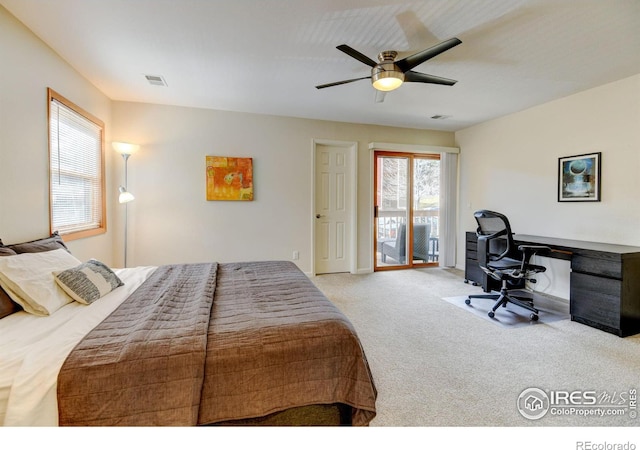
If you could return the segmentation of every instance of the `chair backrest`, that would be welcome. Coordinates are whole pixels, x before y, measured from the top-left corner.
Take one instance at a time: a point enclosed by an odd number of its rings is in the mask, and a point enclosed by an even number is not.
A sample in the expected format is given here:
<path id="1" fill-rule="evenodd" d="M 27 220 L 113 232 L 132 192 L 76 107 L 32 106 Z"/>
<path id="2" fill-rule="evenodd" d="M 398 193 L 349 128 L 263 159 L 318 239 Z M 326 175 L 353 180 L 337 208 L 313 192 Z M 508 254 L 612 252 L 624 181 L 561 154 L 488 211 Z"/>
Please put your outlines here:
<path id="1" fill-rule="evenodd" d="M 426 223 L 418 224 L 420 223 L 414 223 L 413 228 L 413 253 L 414 259 L 421 259 L 427 261 L 428 259 L 428 254 L 430 231 L 430 224 Z"/>
<path id="2" fill-rule="evenodd" d="M 413 247 L 414 257 L 426 260 L 428 253 L 428 249 L 430 233 L 430 224 L 413 224 Z M 406 224 L 403 223 L 397 228 L 396 243 L 395 247 L 398 252 L 398 256 L 402 257 L 406 256 Z"/>
<path id="3" fill-rule="evenodd" d="M 504 215 L 500 213 L 488 210 L 481 210 L 474 213 L 474 217 L 478 225 L 477 231 L 478 239 L 478 262 L 481 268 L 485 268 L 487 262 L 486 258 L 493 260 L 502 258 L 506 256 L 511 256 L 519 258 L 519 253 L 514 243 L 511 227 L 508 218 Z M 500 245 L 491 241 L 500 238 Z"/>
<path id="4" fill-rule="evenodd" d="M 396 242 L 395 247 L 398 252 L 398 256 L 403 257 L 406 255 L 406 224 L 402 223 L 397 229 Z"/>

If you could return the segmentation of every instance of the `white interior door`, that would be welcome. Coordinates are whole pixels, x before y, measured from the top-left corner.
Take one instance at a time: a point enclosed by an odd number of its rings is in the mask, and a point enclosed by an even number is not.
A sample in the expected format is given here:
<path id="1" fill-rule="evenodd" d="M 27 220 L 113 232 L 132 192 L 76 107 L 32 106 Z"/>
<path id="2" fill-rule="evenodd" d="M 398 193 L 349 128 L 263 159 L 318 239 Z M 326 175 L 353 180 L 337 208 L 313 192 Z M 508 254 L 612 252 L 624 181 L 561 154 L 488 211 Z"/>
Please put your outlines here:
<path id="1" fill-rule="evenodd" d="M 352 271 L 353 245 L 354 241 L 353 234 L 355 230 L 355 214 L 353 210 L 355 206 L 355 182 L 353 172 L 355 145 L 346 146 L 315 143 L 315 270 L 316 274 L 346 272 Z"/>

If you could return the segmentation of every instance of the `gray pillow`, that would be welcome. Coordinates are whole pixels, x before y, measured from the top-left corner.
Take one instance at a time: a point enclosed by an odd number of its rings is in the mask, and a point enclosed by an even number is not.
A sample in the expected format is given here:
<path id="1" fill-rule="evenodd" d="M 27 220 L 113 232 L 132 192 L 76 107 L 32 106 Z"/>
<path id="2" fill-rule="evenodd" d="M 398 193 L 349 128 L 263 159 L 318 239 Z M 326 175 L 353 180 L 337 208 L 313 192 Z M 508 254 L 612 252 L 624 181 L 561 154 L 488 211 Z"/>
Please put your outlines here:
<path id="1" fill-rule="evenodd" d="M 9 248 L 2 246 L 0 246 L 0 256 L 9 256 L 16 255 L 16 252 Z"/>
<path id="2" fill-rule="evenodd" d="M 16 244 L 11 244 L 4 247 L 14 251 L 14 252 L 19 254 L 24 253 L 35 253 L 56 250 L 62 248 L 69 252 L 68 248 L 57 231 L 56 231 L 49 237 Z"/>
<path id="3" fill-rule="evenodd" d="M 62 271 L 52 273 L 59 286 L 71 297 L 80 303 L 86 304 L 90 304 L 117 288 L 124 284 L 111 269 L 101 262 L 93 259 L 76 267 Z"/>
<path id="4" fill-rule="evenodd" d="M 0 286 L 0 319 L 16 312 L 22 310 L 22 307 L 15 303 L 4 290 Z"/>
<path id="5" fill-rule="evenodd" d="M 0 287 L 0 319 L 9 315 L 22 309 L 19 305 L 12 301 L 8 294 Z M 0 240 L 0 257 L 5 256 L 11 256 L 16 254 L 12 249 L 7 248 L 2 245 L 2 240 Z"/>

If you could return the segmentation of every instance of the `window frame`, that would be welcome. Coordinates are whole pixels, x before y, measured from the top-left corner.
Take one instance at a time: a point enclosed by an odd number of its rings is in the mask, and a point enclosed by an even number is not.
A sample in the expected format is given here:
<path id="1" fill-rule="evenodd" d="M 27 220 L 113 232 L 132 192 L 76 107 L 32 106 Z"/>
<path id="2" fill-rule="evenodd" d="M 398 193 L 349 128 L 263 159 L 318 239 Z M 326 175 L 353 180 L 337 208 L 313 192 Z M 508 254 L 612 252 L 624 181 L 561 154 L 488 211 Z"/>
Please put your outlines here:
<path id="1" fill-rule="evenodd" d="M 47 123 L 48 135 L 47 133 L 48 145 L 49 203 L 49 225 L 50 233 L 58 231 L 53 222 L 53 213 L 54 207 L 52 185 L 53 175 L 51 167 L 52 155 L 51 122 L 51 104 L 54 100 L 65 106 L 84 119 L 91 122 L 99 128 L 100 132 L 100 156 L 99 160 L 100 166 L 100 179 L 98 184 L 100 189 L 101 205 L 97 208 L 101 215 L 98 225 L 93 228 L 78 231 L 66 232 L 59 232 L 65 241 L 69 241 L 98 235 L 106 233 L 107 229 L 106 202 L 105 157 L 105 129 L 104 122 L 58 93 L 51 88 L 47 88 Z"/>

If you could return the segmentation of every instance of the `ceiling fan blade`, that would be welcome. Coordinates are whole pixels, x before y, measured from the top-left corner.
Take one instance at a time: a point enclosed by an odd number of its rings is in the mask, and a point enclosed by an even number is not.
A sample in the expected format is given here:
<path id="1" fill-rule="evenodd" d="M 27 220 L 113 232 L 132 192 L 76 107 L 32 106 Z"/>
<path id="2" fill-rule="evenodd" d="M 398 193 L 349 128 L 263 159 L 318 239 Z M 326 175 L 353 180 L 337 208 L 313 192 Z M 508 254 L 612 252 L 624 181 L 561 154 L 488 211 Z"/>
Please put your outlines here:
<path id="1" fill-rule="evenodd" d="M 435 76 L 418 72 L 413 71 L 409 71 L 405 73 L 405 82 L 416 82 L 436 84 L 451 86 L 458 82 L 454 80 L 442 77 Z"/>
<path id="2" fill-rule="evenodd" d="M 451 38 L 425 50 L 422 51 L 396 62 L 396 65 L 404 72 L 408 71 L 422 63 L 454 47 L 462 43 L 458 38 Z"/>
<path id="3" fill-rule="evenodd" d="M 335 47 L 339 50 L 354 58 L 367 65 L 373 68 L 377 63 L 373 60 L 365 55 L 345 44 Z"/>
<path id="4" fill-rule="evenodd" d="M 366 76 L 368 77 L 364 77 L 340 81 L 321 85 L 316 86 L 317 89 L 321 89 L 325 88 L 344 84 L 365 79 L 369 79 L 372 77 L 370 76 Z"/>

